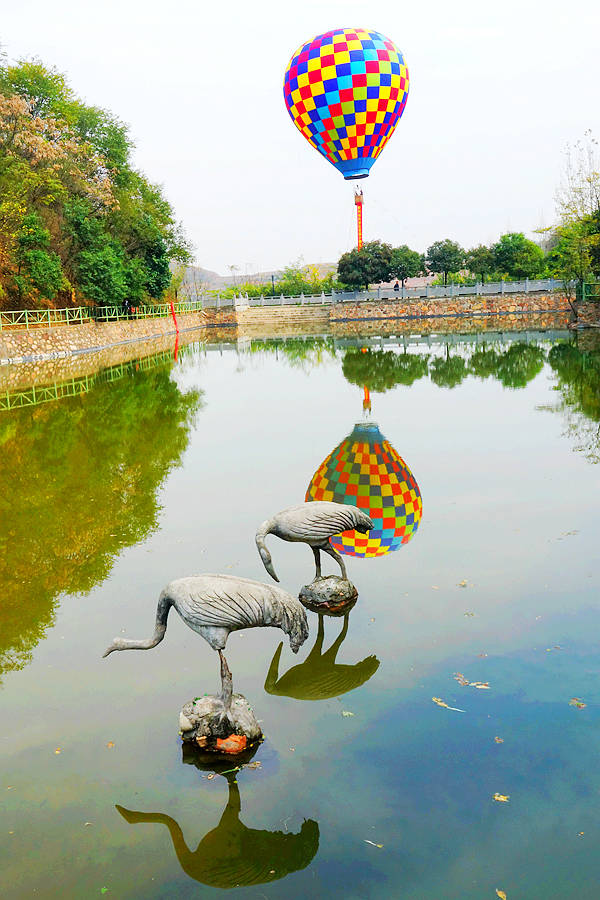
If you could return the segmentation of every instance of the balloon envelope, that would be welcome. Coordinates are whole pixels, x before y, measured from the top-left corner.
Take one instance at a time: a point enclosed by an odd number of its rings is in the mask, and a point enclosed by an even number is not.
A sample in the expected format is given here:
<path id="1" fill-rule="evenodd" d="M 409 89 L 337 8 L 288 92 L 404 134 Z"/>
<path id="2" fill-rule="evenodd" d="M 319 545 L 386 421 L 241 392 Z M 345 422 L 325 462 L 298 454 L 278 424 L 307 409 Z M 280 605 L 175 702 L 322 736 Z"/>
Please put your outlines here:
<path id="1" fill-rule="evenodd" d="M 422 502 L 419 487 L 410 469 L 392 446 L 384 437 L 375 423 L 358 423 L 348 437 L 338 445 L 320 466 L 309 484 L 305 500 L 325 500 L 357 506 L 369 515 L 375 527 L 365 535 L 353 530 L 330 538 L 331 545 L 340 553 L 367 558 L 385 555 L 410 541 L 418 529 L 422 514 Z"/>
<path id="2" fill-rule="evenodd" d="M 293 122 L 311 144 L 348 179 L 365 178 L 392 134 L 404 110 L 409 90 L 409 76 L 402 54 L 393 42 L 378 32 L 355 29 L 338 29 L 320 35 L 302 45 L 293 55 L 284 77 L 284 99 Z"/>

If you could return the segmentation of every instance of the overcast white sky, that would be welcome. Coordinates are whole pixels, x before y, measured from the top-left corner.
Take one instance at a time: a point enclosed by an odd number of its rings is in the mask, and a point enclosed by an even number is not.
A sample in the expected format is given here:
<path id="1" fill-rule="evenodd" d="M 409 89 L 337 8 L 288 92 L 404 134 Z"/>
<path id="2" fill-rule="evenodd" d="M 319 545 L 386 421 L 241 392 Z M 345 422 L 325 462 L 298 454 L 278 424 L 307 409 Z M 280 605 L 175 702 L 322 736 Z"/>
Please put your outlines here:
<path id="1" fill-rule="evenodd" d="M 34 55 L 66 72 L 74 90 L 88 102 L 105 107 L 129 124 L 136 147 L 136 163 L 152 181 L 161 183 L 194 244 L 197 264 L 224 274 L 234 264 L 244 273 L 280 267 L 302 256 L 306 262 L 334 261 L 354 244 L 353 186 L 308 144 L 289 119 L 282 96 L 283 73 L 293 51 L 306 40 L 330 28 L 358 26 L 383 32 L 401 48 L 410 71 L 411 88 L 405 113 L 368 179 L 361 182 L 365 195 L 364 237 L 425 249 L 432 241 L 449 237 L 466 246 L 490 242 L 507 229 L 529 231 L 554 220 L 554 196 L 566 143 L 578 140 L 589 127 L 600 137 L 600 54 L 598 50 L 600 3 L 596 0 L 503 0 L 494 4 L 480 0 L 435 0 L 412 4 L 391 0 L 307 0 L 297 3 L 271 0 L 212 2 L 181 0 L 174 6 L 152 0 L 104 0 L 103 4 L 76 0 L 23 0 L 2 6 L 0 40 L 10 59 Z"/>

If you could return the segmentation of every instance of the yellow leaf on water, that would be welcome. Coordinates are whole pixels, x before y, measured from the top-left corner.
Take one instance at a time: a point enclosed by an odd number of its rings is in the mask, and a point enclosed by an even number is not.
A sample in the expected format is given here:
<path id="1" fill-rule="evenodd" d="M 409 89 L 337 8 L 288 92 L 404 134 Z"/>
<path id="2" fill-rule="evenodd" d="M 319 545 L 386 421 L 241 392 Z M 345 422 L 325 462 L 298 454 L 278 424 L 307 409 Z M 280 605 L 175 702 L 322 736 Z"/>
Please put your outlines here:
<path id="1" fill-rule="evenodd" d="M 495 736 L 494 739 L 494 741 L 498 744 L 504 743 L 504 739 L 497 736 Z"/>
<path id="2" fill-rule="evenodd" d="M 468 582 L 466 580 L 462 580 L 462 581 L 458 583 L 458 586 L 463 587 L 463 588 L 468 586 Z"/>
<path id="3" fill-rule="evenodd" d="M 493 799 L 497 802 L 509 802 L 510 795 L 503 795 L 496 792 L 495 794 L 494 792 Z"/>
<path id="4" fill-rule="evenodd" d="M 115 742 L 109 741 L 106 746 L 110 749 L 114 748 L 115 744 L 113 743 Z"/>
<path id="5" fill-rule="evenodd" d="M 489 682 L 471 682 L 470 685 L 478 689 L 490 689 L 490 687 Z"/>
<path id="6" fill-rule="evenodd" d="M 440 707 L 455 711 L 464 712 L 464 710 L 456 708 L 450 706 L 444 701 L 440 698 L 436 697 L 432 697 L 433 702 Z"/>
<path id="7" fill-rule="evenodd" d="M 585 708 L 587 705 L 586 703 L 582 702 L 580 698 L 573 697 L 569 702 L 569 705 L 573 706 L 579 709 Z"/>
<path id="8" fill-rule="evenodd" d="M 507 900 L 507 894 L 503 891 L 499 889 L 496 889 L 496 894 L 500 900 Z"/>
<path id="9" fill-rule="evenodd" d="M 54 753 L 57 755 L 61 753 L 62 752 L 62 748 L 59 747 L 55 749 Z"/>

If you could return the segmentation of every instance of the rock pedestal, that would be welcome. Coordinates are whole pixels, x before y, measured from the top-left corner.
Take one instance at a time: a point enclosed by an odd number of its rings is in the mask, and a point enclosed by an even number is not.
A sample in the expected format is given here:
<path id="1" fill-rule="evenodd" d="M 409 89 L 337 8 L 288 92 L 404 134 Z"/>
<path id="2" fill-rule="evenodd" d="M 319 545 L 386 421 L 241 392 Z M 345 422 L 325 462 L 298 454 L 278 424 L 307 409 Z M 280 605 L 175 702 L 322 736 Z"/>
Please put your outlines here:
<path id="1" fill-rule="evenodd" d="M 342 616 L 352 609 L 358 598 L 358 592 L 355 586 L 346 579 L 334 575 L 316 579 L 311 583 L 302 587 L 299 594 L 299 600 L 305 607 L 314 612 L 327 614 L 333 616 Z"/>
<path id="2" fill-rule="evenodd" d="M 262 739 L 262 731 L 246 698 L 240 694 L 233 694 L 228 708 L 220 696 L 206 695 L 195 698 L 184 705 L 181 711 L 179 721 L 181 737 L 185 743 L 196 747 L 204 753 L 228 754 L 234 755 L 246 752 L 251 746 Z"/>

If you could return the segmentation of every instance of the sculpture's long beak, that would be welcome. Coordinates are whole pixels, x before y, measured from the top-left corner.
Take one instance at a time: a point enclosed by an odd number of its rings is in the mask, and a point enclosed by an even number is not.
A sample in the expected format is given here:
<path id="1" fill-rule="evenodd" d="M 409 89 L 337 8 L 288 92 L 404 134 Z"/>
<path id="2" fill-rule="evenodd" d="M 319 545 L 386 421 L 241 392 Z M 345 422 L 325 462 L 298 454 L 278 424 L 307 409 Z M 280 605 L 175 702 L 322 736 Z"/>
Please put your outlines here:
<path id="1" fill-rule="evenodd" d="M 275 572 L 272 562 L 270 554 L 266 548 L 261 548 L 259 552 L 264 565 L 267 571 L 276 582 L 279 582 L 279 579 Z"/>

